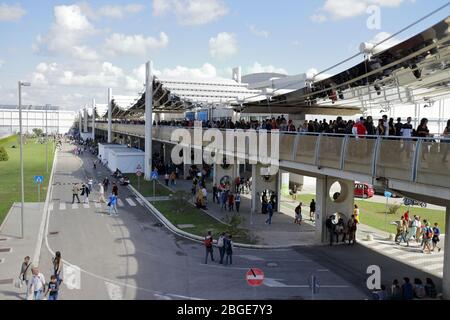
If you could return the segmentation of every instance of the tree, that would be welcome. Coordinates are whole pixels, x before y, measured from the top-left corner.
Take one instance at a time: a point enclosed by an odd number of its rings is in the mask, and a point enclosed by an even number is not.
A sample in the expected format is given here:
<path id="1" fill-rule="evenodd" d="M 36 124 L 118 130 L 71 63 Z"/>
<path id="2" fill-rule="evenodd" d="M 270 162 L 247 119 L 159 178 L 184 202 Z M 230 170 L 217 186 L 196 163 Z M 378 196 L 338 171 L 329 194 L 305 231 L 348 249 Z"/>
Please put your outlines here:
<path id="1" fill-rule="evenodd" d="M 0 161 L 8 161 L 9 159 L 8 153 L 7 152 L 4 147 L 0 147 Z"/>
<path id="2" fill-rule="evenodd" d="M 42 136 L 43 134 L 43 130 L 39 128 L 35 128 L 32 130 L 35 136 L 38 137 Z"/>

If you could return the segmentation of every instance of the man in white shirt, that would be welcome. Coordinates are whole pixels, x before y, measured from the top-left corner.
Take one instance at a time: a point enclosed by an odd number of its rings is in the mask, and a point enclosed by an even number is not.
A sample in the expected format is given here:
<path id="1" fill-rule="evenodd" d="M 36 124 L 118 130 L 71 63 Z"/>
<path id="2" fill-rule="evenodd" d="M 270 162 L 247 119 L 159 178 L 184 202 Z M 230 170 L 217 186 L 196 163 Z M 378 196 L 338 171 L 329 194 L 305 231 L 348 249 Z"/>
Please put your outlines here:
<path id="1" fill-rule="evenodd" d="M 45 289 L 45 278 L 43 274 L 39 272 L 38 268 L 32 268 L 32 273 L 33 275 L 30 282 L 30 290 L 33 294 L 33 300 L 41 300 L 42 298 L 43 293 Z"/>

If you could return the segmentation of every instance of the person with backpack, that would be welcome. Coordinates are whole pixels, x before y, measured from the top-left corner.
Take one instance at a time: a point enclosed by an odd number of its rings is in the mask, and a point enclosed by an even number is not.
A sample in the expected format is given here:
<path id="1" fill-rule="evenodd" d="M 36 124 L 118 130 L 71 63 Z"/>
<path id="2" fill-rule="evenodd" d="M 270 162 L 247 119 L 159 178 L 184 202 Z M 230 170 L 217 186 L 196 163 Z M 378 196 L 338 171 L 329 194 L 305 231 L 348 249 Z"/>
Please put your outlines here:
<path id="1" fill-rule="evenodd" d="M 220 259 L 219 264 L 223 264 L 223 261 L 225 253 L 225 245 L 224 241 L 225 237 L 225 232 L 221 233 L 218 239 L 217 244 L 217 245 L 219 249 Z"/>
<path id="2" fill-rule="evenodd" d="M 442 251 L 440 250 L 442 249 L 438 246 L 438 242 L 441 240 L 439 239 L 440 233 L 440 228 L 438 227 L 438 223 L 435 223 L 433 229 L 432 228 L 433 233 L 432 240 L 432 250 L 430 251 L 434 251 L 436 247 L 438 248 L 438 252 Z"/>
<path id="3" fill-rule="evenodd" d="M 204 240 L 204 244 L 206 253 L 205 258 L 205 264 L 207 264 L 208 256 L 209 254 L 211 257 L 211 261 L 215 261 L 213 255 L 213 239 L 211 231 L 208 231 L 207 235 Z"/>
<path id="4" fill-rule="evenodd" d="M 232 239 L 232 235 L 228 235 L 227 238 L 226 236 L 224 241 L 225 247 L 225 252 L 226 256 L 225 261 L 225 265 L 228 265 L 228 260 L 230 265 L 232 264 L 232 257 L 234 246 Z"/>
<path id="5" fill-rule="evenodd" d="M 295 209 L 295 216 L 294 223 L 297 224 L 301 225 L 302 217 L 301 211 L 302 203 L 301 201 L 298 206 Z"/>

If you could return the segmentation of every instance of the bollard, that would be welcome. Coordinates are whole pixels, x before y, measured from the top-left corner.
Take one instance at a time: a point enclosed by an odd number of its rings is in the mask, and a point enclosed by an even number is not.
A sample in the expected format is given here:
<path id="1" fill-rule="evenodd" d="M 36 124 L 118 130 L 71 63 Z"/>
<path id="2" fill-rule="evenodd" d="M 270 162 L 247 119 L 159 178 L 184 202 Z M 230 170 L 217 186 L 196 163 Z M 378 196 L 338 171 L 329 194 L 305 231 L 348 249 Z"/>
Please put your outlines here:
<path id="1" fill-rule="evenodd" d="M 373 241 L 373 235 L 369 234 L 368 234 L 366 238 L 367 241 Z"/>
<path id="2" fill-rule="evenodd" d="M 389 241 L 395 241 L 395 237 L 396 235 L 391 233 L 389 236 Z"/>

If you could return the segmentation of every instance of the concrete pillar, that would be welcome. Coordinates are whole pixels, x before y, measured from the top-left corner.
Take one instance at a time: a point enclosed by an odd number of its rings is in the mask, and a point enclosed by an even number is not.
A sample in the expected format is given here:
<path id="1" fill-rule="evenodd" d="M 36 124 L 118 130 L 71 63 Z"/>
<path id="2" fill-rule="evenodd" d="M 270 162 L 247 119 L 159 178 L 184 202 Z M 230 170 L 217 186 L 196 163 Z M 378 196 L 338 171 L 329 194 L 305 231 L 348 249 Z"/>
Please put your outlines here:
<path id="1" fill-rule="evenodd" d="M 442 288 L 443 294 L 443 298 L 446 300 L 450 299 L 450 203 L 446 207 L 446 215 L 445 222 L 446 230 L 444 240 L 444 252 L 443 273 Z"/>
<path id="2" fill-rule="evenodd" d="M 82 130 L 82 110 L 80 110 L 79 113 L 79 132 L 81 136 Z"/>
<path id="3" fill-rule="evenodd" d="M 289 185 L 290 173 L 288 172 L 280 172 L 280 176 L 281 180 L 280 185 L 281 186 L 280 190 L 281 194 L 285 196 L 289 196 Z"/>
<path id="4" fill-rule="evenodd" d="M 317 178 L 316 185 L 316 228 L 315 230 L 316 234 L 315 238 L 318 243 L 324 243 L 329 241 L 326 228 L 325 222 L 328 217 L 336 213 L 343 215 L 344 223 L 346 223 L 353 213 L 354 205 L 354 181 L 335 178 L 326 176 L 321 178 Z M 334 201 L 330 196 L 330 190 L 335 182 L 339 183 L 341 187 L 340 196 Z"/>
<path id="5" fill-rule="evenodd" d="M 153 121 L 152 117 L 153 113 L 153 75 L 152 71 L 153 67 L 151 60 L 146 63 L 146 80 L 145 103 L 145 156 L 144 167 L 145 180 L 150 180 L 152 167 L 152 131 Z"/>
<path id="6" fill-rule="evenodd" d="M 88 133 L 88 112 L 86 106 L 84 109 L 84 131 L 82 132 Z"/>
<path id="7" fill-rule="evenodd" d="M 112 90 L 110 87 L 108 90 L 108 138 L 107 142 L 110 143 L 112 143 Z"/>
<path id="8" fill-rule="evenodd" d="M 251 209 L 254 213 L 256 212 L 260 212 L 261 207 L 261 203 L 260 199 L 262 196 L 264 190 L 267 190 L 275 192 L 277 199 L 277 204 L 276 208 L 272 208 L 277 212 L 281 211 L 280 210 L 280 181 L 279 171 L 277 174 L 268 176 L 264 174 L 265 167 L 259 164 L 255 164 L 257 165 L 252 165 L 252 204 Z"/>
<path id="9" fill-rule="evenodd" d="M 95 141 L 95 117 L 96 107 L 96 103 L 95 98 L 93 98 L 92 107 L 93 105 L 93 110 L 92 127 L 92 140 Z"/>

